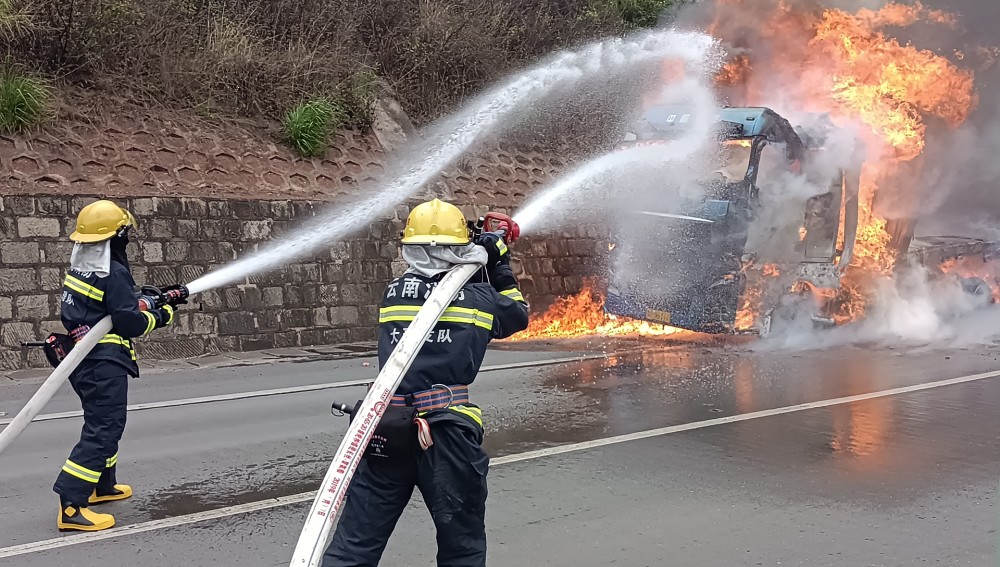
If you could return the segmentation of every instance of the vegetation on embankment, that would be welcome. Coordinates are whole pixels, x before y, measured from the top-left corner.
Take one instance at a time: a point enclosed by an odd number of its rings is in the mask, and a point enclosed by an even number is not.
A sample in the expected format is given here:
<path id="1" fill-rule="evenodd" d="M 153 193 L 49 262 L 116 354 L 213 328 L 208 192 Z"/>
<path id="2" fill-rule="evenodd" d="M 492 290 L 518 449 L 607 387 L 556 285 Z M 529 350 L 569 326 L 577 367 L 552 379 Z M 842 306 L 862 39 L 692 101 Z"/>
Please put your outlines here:
<path id="1" fill-rule="evenodd" d="M 11 67 L 4 69 L 0 69 L 0 132 L 6 133 L 13 132 L 23 132 L 39 124 L 43 119 L 48 109 L 50 95 L 48 86 L 41 80 Z"/>
<path id="2" fill-rule="evenodd" d="M 191 109 L 203 116 L 239 116 L 280 121 L 309 101 L 326 100 L 331 106 L 333 127 L 367 127 L 372 121 L 371 109 L 381 83 L 390 86 L 411 118 L 419 125 L 445 114 L 491 81 L 555 49 L 656 24 L 658 15 L 666 9 L 689 0 L 9 0 L 0 0 L 0 44 L 8 61 L 14 61 L 57 87 L 68 85 L 170 107 Z"/>

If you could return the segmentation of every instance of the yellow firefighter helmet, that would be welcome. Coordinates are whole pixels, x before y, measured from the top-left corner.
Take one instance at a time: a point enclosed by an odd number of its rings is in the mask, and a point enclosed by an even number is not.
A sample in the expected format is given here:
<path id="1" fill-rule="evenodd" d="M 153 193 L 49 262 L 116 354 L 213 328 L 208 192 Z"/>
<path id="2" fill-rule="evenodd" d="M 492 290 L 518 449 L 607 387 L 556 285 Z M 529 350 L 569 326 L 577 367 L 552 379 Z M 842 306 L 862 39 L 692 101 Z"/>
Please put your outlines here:
<path id="1" fill-rule="evenodd" d="M 405 244 L 430 245 L 442 245 L 447 246 L 468 244 L 471 239 L 468 226 L 465 217 L 457 206 L 435 199 L 415 206 L 408 217 L 401 242 Z"/>
<path id="2" fill-rule="evenodd" d="M 77 219 L 77 228 L 70 236 L 71 240 L 81 243 L 95 243 L 113 238 L 123 227 L 136 227 L 136 221 L 131 213 L 109 200 L 99 200 L 84 207 L 80 212 Z"/>

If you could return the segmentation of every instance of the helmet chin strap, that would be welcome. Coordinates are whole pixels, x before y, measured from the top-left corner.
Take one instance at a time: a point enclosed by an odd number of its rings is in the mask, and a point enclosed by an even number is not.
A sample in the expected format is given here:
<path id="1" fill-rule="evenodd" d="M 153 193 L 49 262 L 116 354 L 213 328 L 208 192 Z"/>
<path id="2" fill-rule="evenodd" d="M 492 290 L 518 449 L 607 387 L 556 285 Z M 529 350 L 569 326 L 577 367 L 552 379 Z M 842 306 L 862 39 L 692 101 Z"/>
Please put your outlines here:
<path id="1" fill-rule="evenodd" d="M 115 237 L 119 238 L 123 240 L 127 243 L 129 242 L 130 229 L 131 227 L 129 224 L 120 228 L 116 232 Z"/>
<path id="2" fill-rule="evenodd" d="M 112 258 L 123 264 L 127 269 L 131 270 L 127 252 L 127 247 L 129 243 L 129 226 L 125 226 L 116 231 L 115 236 L 111 240 L 110 247 Z"/>

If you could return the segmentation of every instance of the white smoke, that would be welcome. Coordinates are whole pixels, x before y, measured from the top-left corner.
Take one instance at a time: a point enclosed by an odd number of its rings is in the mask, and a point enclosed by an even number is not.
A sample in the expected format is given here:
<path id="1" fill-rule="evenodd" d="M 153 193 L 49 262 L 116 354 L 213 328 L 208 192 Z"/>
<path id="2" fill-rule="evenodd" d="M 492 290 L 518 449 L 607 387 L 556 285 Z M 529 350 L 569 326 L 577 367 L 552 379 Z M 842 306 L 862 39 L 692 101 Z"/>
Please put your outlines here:
<path id="1" fill-rule="evenodd" d="M 851 344 L 960 347 L 981 344 L 990 344 L 1000 337 L 1000 306 L 988 304 L 988 298 L 963 289 L 959 278 L 948 275 L 936 275 L 921 267 L 901 269 L 894 278 L 878 280 L 863 319 L 832 329 L 816 327 L 808 317 L 799 317 L 792 320 L 778 320 L 774 322 L 775 334 L 754 346 L 761 350 L 787 349 L 808 350 Z"/>

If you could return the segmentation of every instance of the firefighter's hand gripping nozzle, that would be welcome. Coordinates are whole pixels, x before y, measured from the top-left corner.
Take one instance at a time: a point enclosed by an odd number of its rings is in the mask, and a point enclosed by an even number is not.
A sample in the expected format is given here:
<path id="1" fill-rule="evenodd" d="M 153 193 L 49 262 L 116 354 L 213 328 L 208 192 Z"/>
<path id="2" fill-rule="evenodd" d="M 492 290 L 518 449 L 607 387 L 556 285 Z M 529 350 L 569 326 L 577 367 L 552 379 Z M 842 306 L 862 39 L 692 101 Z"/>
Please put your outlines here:
<path id="1" fill-rule="evenodd" d="M 31 341 L 21 343 L 22 347 L 29 348 L 42 348 L 47 360 L 53 368 L 57 368 L 62 361 L 90 329 L 89 327 L 79 327 L 69 334 L 52 333 L 43 341 Z M 142 286 L 137 302 L 139 311 L 145 311 L 161 308 L 166 305 L 173 307 L 186 303 L 189 292 L 186 286 L 177 284 L 160 289 L 152 286 Z"/>
<path id="2" fill-rule="evenodd" d="M 469 224 L 474 239 L 485 232 L 491 232 L 500 234 L 507 244 L 513 244 L 520 237 L 520 229 L 518 224 L 509 216 L 501 213 L 491 212 L 480 218 L 474 223 L 470 220 Z M 492 223 L 496 221 L 496 226 Z"/>
<path id="3" fill-rule="evenodd" d="M 160 308 L 166 305 L 173 307 L 187 303 L 189 292 L 188 288 L 183 285 L 178 284 L 167 287 L 159 288 L 152 286 L 142 286 L 139 298 L 139 307 L 140 311 L 145 311 Z"/>

